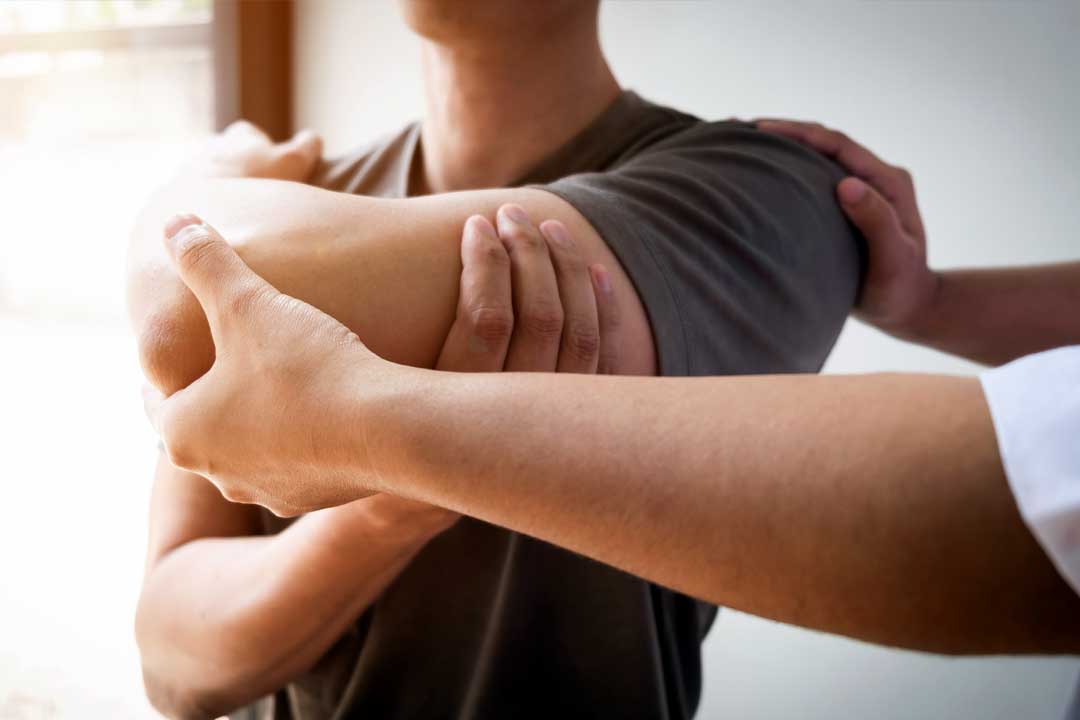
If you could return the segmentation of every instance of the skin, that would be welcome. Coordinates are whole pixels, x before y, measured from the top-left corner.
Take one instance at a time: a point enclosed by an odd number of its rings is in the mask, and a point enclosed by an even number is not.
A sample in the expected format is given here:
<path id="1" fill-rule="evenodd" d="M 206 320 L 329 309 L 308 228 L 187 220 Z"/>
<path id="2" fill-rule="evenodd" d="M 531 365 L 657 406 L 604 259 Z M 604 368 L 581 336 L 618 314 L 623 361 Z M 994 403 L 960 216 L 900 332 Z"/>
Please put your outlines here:
<path id="1" fill-rule="evenodd" d="M 899 338 L 926 345 L 985 364 L 994 365 L 1063 345 L 1080 344 L 1080 314 L 1063 312 L 1061 308 L 1080 307 L 1080 262 L 1028 267 L 934 271 L 927 266 L 925 229 L 919 213 L 912 176 L 905 169 L 887 164 L 842 133 L 814 123 L 770 120 L 758 122 L 759 128 L 803 142 L 838 161 L 853 174 L 838 185 L 837 200 L 869 240 L 870 258 L 866 289 L 857 312 L 857 317 Z"/>
<path id="2" fill-rule="evenodd" d="M 542 538 L 699 597 L 778 620 L 904 647 L 952 653 L 1075 652 L 1080 648 L 1080 601 L 1059 576 L 1022 522 L 1004 478 L 988 411 L 977 380 L 915 375 L 677 379 L 578 378 L 539 375 L 467 376 L 428 372 L 387 364 L 349 334 L 317 366 L 346 376 L 330 393 L 308 390 L 289 399 L 298 408 L 317 407 L 322 420 L 308 429 L 321 439 L 319 455 L 353 481 L 338 487 L 295 472 L 311 462 L 302 446 L 289 444 L 290 429 L 264 421 L 270 409 L 246 391 L 252 361 L 274 378 L 277 367 L 291 368 L 296 340 L 268 343 L 260 330 L 268 323 L 303 329 L 302 338 L 318 337 L 315 328 L 341 332 L 334 320 L 303 304 L 275 302 L 276 291 L 247 269 L 213 231 L 203 229 L 170 246 L 180 272 L 214 318 L 214 307 L 243 320 L 220 333 L 219 346 L 240 348 L 209 375 L 170 399 L 148 396 L 148 410 L 176 463 L 203 473 L 225 491 L 258 498 L 284 514 L 378 490 L 441 505 Z M 896 205 L 844 206 L 869 239 L 872 265 L 890 256 L 887 243 L 907 240 L 889 230 Z M 904 280 L 874 269 L 864 297 L 905 297 Z M 219 432 L 224 416 L 243 432 Z M 191 269 L 187 257 L 213 258 Z M 251 451 L 267 445 L 279 451 L 272 456 Z M 262 299 L 236 304 L 235 294 Z"/>
<path id="3" fill-rule="evenodd" d="M 395 366 L 370 353 L 353 333 L 307 304 L 283 297 L 250 270 L 212 228 L 199 225 L 184 229 L 169 241 L 179 271 L 205 307 L 221 351 L 211 373 L 171 398 L 148 397 L 148 410 L 175 464 L 207 476 L 228 495 L 261 502 L 284 515 L 310 510 L 373 492 L 387 492 L 439 505 L 538 537 L 697 597 L 781 621 L 902 647 L 954 653 L 1074 652 L 1080 649 L 1080 598 L 1062 581 L 1022 522 L 1003 475 L 991 420 L 977 379 L 914 375 L 772 376 L 753 378 L 592 378 L 538 374 L 462 375 Z M 294 425 L 278 423 L 279 395 L 286 395 Z M 257 367 L 263 393 L 246 392 Z M 298 391 L 293 380 L 301 373 L 314 375 Z M 297 475 L 316 461 L 319 471 Z"/>
<path id="4" fill-rule="evenodd" d="M 244 259 L 281 287 L 336 316 L 383 356 L 404 364 L 465 370 L 530 369 L 588 372 L 598 369 L 579 359 L 594 358 L 601 372 L 652 373 L 656 364 L 647 319 L 628 280 L 600 238 L 568 204 L 540 190 L 459 193 L 407 201 L 388 201 L 335 194 L 296 184 L 307 178 L 322 149 L 318 138 L 307 132 L 277 146 L 251 125 L 237 124 L 150 201 L 137 222 L 130 255 L 129 305 L 146 375 L 168 395 L 202 377 L 219 356 L 202 309 L 170 265 L 160 241 L 162 224 L 177 207 L 198 211 L 226 229 Z M 154 705 L 169 717 L 214 717 L 278 688 L 309 668 L 431 538 L 457 518 L 452 511 L 388 495 L 377 495 L 303 518 L 276 536 L 265 538 L 257 508 L 228 501 L 213 485 L 163 459 L 155 471 L 147 568 L 136 625 L 147 692 Z M 407 3 L 407 19 L 422 33 L 429 105 L 424 124 L 424 157 L 414 185 L 422 191 L 492 187 L 513 178 L 581 129 L 619 93 L 595 40 L 595 3 L 529 4 L 537 28 L 562 27 L 557 40 L 499 31 L 517 12 L 508 5 L 490 2 L 485 26 L 438 17 L 439 4 Z M 566 284 L 580 288 L 595 284 L 597 308 L 565 301 Z M 502 364 L 477 364 L 476 346 L 509 346 Z M 551 219 L 539 228 L 511 218 L 514 208 Z M 489 227 L 496 221 L 500 248 L 476 240 L 477 228 Z M 533 80 L 509 82 L 508 61 Z M 514 287 L 491 283 L 508 265 Z M 574 238 L 572 250 L 559 253 L 558 237 Z M 576 255 L 572 273 L 556 258 Z M 497 272 L 469 272 L 493 264 Z"/>
<path id="5" fill-rule="evenodd" d="M 133 241 L 131 307 L 147 375 L 168 395 L 189 385 L 215 363 L 215 348 L 203 310 L 177 277 L 159 243 L 160 226 L 177 207 L 196 210 L 225 230 L 245 261 L 284 290 L 336 316 L 384 358 L 429 368 L 439 362 L 445 337 L 463 321 L 453 310 L 457 295 L 459 229 L 468 216 L 478 212 L 492 218 L 501 202 L 514 201 L 536 217 L 561 218 L 576 238 L 584 261 L 608 263 L 619 334 L 600 346 L 612 370 L 650 374 L 656 366 L 644 313 L 623 273 L 594 232 L 572 208 L 539 191 L 487 192 L 405 203 L 341 197 L 283 182 L 304 180 L 318 139 L 304 134 L 281 146 L 244 136 L 161 192 L 143 215 Z M 250 508 L 225 501 L 214 486 L 163 461 L 157 471 L 147 579 L 140 605 L 138 633 L 150 697 L 171 716 L 205 716 L 279 686 L 313 662 L 427 540 L 453 520 L 454 512 L 381 494 L 309 516 L 275 538 L 250 537 L 262 529 Z M 546 27 L 533 17 L 525 26 L 550 28 L 544 33 L 507 32 L 494 16 L 479 24 L 438 16 L 448 8 L 429 3 L 406 3 L 408 21 L 422 34 L 428 106 L 423 133 L 424 153 L 414 188 L 433 193 L 501 184 L 514 179 L 599 112 L 619 91 L 595 42 L 595 10 L 584 3 L 526 4 L 515 13 L 549 7 L 560 22 Z M 551 312 L 520 318 L 487 313 L 472 335 L 501 337 L 511 326 L 517 343 L 521 327 L 547 328 L 546 335 L 583 337 L 566 322 L 556 334 Z M 806 623 L 866 637 L 883 637 L 878 618 L 861 616 L 850 631 L 837 621 L 845 606 L 821 609 L 830 599 L 812 593 Z M 358 455 L 325 472 L 309 458 L 307 470 L 326 473 L 337 492 L 359 497 L 347 482 Z M 769 611 L 769 595 L 786 592 L 782 582 L 770 589 L 750 588 L 745 603 Z M 261 488 L 221 484 L 234 499 L 265 499 Z M 919 646 L 931 629 L 919 626 L 898 633 L 897 643 Z M 358 582 L 346 588 L 320 586 L 315 580 L 346 575 Z M 955 647 L 971 649 L 971 629 L 961 625 Z M 198 444 L 169 443 L 174 456 Z M 339 560 L 362 555 L 364 562 L 343 566 Z M 306 501 L 278 510 L 293 514 Z M 292 482 L 298 477 L 295 465 L 285 473 Z M 330 437 L 316 432 L 309 444 Z M 238 176 L 270 178 L 259 183 Z"/>
<path id="6" fill-rule="evenodd" d="M 235 528 L 217 525 L 223 519 L 213 503 L 201 509 L 198 496 L 190 498 L 191 510 L 203 509 L 199 538 L 174 549 L 152 544 L 147 577 L 139 605 L 137 629 L 148 693 L 159 710 L 172 717 L 215 717 L 276 690 L 317 661 L 432 537 L 452 525 L 458 514 L 439 507 L 382 493 L 304 517 L 274 537 L 227 537 Z M 462 372 L 520 371 L 595 373 L 601 366 L 602 348 L 618 334 L 607 270 L 597 264 L 586 268 L 565 228 L 555 221 L 528 228 L 546 249 L 543 253 L 508 252 L 494 229 L 481 217 L 473 217 L 466 225 L 462 243 L 461 309 L 441 351 L 437 368 Z M 474 308 L 511 317 L 511 275 L 518 295 L 532 294 L 586 321 L 577 336 L 538 336 L 528 333 L 492 332 L 485 315 L 476 315 Z M 178 516 L 155 493 L 153 516 L 162 526 Z M 164 458 L 158 463 L 159 480 L 179 471 Z M 256 523 L 246 529 L 249 536 L 259 534 Z M 211 586 L 192 581 L 192 577 L 212 580 Z M 290 412 L 290 421 L 311 422 Z M 311 357 L 298 345 L 297 357 Z"/>

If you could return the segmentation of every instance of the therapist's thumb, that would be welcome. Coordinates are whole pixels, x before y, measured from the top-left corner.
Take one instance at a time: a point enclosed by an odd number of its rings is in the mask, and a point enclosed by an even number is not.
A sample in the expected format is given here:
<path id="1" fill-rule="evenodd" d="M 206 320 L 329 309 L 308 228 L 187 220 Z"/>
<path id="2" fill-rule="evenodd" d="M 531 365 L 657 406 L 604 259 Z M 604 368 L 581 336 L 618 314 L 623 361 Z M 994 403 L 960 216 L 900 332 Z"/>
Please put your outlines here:
<path id="1" fill-rule="evenodd" d="M 216 230 L 194 215 L 178 215 L 171 219 L 165 226 L 165 243 L 167 251 L 181 279 L 197 298 L 207 317 L 216 345 L 220 345 L 219 333 L 227 321 L 251 310 L 258 299 L 277 293 L 270 285 L 250 269 Z"/>

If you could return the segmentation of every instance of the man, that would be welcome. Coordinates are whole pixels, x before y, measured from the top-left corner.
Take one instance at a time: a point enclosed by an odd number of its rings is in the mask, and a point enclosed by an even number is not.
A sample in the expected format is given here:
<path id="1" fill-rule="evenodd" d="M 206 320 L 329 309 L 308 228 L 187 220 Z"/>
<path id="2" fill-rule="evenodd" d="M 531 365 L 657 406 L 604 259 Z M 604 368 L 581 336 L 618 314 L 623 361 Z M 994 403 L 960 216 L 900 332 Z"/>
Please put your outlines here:
<path id="1" fill-rule="evenodd" d="M 535 535 L 686 592 L 771 618 L 885 643 L 943 651 L 1073 653 L 1080 650 L 1079 588 L 1080 456 L 1075 439 L 1080 422 L 1080 345 L 1032 355 L 978 379 L 909 375 L 674 379 L 592 378 L 547 375 L 461 376 L 393 366 L 371 354 L 353 334 L 330 345 L 319 336 L 346 332 L 336 321 L 300 302 L 283 305 L 281 296 L 248 268 L 210 227 L 172 227 L 167 243 L 186 282 L 198 293 L 227 355 L 208 376 L 166 401 L 150 397 L 148 407 L 176 462 L 206 474 L 226 492 L 267 492 L 262 500 L 284 512 L 341 502 L 377 489 L 445 506 Z M 934 337 L 1001 357 L 1080 337 L 1077 315 L 1061 311 L 1076 302 L 1080 263 L 951 275 L 933 279 L 939 289 L 912 303 L 928 267 L 909 260 L 926 252 L 910 228 L 920 225 L 910 183 L 868 185 L 857 178 L 840 187 L 841 201 L 871 239 L 876 312 L 898 321 L 891 330 L 908 334 L 925 322 L 924 310 L 952 316 L 976 294 L 989 305 L 1001 301 L 999 290 L 1041 320 L 1038 329 L 1007 326 L 989 314 L 980 339 L 964 325 Z M 246 394 L 250 367 L 264 367 L 272 388 L 310 364 L 293 357 L 319 351 L 318 382 L 281 391 L 299 410 L 318 408 L 325 418 L 299 432 L 274 421 L 272 401 L 256 397 L 240 411 L 235 435 L 216 432 L 234 409 L 230 399 Z M 863 177 L 903 177 L 842 137 L 828 133 L 840 152 L 864 159 Z M 343 485 L 327 485 L 316 475 L 294 473 L 311 464 L 345 468 Z M 290 329 L 284 344 L 267 343 L 268 327 L 283 321 Z M 254 450 L 269 443 L 276 449 L 262 456 Z"/>
<path id="2" fill-rule="evenodd" d="M 861 257 L 856 238 L 831 198 L 839 169 L 801 146 L 738 123 L 705 123 L 620 90 L 599 51 L 595 2 L 489 2 L 475 3 L 403 2 L 406 20 L 423 37 L 428 106 L 423 123 L 317 172 L 314 181 L 340 193 L 273 181 L 189 175 L 160 192 L 138 224 L 132 251 L 131 309 L 146 372 L 168 394 L 189 385 L 228 354 L 214 343 L 200 306 L 177 278 L 159 244 L 160 226 L 176 208 L 195 210 L 224 231 L 247 262 L 282 289 L 334 315 L 382 356 L 407 365 L 435 367 L 453 322 L 458 295 L 461 227 L 471 215 L 494 217 L 512 271 L 513 307 L 498 292 L 465 293 L 456 313 L 481 348 L 510 337 L 506 368 L 564 369 L 563 357 L 589 356 L 599 343 L 605 371 L 627 374 L 708 374 L 815 371 L 821 366 L 855 298 Z M 174 715 L 213 715 L 280 690 L 247 711 L 257 717 L 321 718 L 350 713 L 381 717 L 576 716 L 690 717 L 696 707 L 701 681 L 699 646 L 716 608 L 554 547 L 468 518 L 448 527 L 453 514 L 380 496 L 290 525 L 221 497 L 211 485 L 163 460 L 156 474 L 149 563 L 136 626 L 148 689 L 157 706 Z M 589 315 L 566 306 L 563 282 L 546 249 L 572 236 L 582 265 L 605 265 L 592 279 L 613 310 L 600 337 Z M 495 231 L 481 220 L 471 220 L 464 246 L 476 248 Z M 345 489 L 350 471 L 312 465 L 326 482 Z M 553 219 L 546 243 L 528 216 Z M 304 428 L 318 418 L 289 413 L 288 422 Z M 301 137 L 284 156 L 311 151 Z M 211 163 L 213 173 L 235 173 L 228 163 Z M 440 193 L 508 185 L 512 189 Z M 255 171 L 295 181 L 301 176 Z"/>

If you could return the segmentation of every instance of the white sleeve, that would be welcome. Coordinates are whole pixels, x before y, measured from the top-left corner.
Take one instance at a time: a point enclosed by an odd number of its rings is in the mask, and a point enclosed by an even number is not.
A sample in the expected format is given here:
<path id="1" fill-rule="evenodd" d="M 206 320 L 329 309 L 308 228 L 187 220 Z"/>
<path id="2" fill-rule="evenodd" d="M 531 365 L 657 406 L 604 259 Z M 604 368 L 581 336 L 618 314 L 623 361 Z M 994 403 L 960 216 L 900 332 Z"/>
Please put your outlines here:
<path id="1" fill-rule="evenodd" d="M 983 374 L 981 380 L 993 421 L 1005 472 L 1023 518 L 1063 577 L 1080 593 L 1080 345 L 1026 357 Z"/>

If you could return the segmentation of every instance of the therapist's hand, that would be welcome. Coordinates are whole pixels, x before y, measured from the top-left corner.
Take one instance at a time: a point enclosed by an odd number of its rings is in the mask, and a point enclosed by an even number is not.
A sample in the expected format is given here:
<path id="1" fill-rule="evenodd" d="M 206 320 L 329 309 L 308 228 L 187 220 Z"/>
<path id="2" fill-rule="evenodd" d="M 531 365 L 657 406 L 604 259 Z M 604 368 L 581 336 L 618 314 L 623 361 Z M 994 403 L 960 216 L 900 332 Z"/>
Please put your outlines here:
<path id="1" fill-rule="evenodd" d="M 498 230 L 484 217 L 472 216 L 464 225 L 461 248 L 462 271 L 457 311 L 437 363 L 437 370 L 460 372 L 550 372 L 595 373 L 602 366 L 607 373 L 617 371 L 617 358 L 612 349 L 617 344 L 619 323 L 606 269 L 599 265 L 586 266 L 571 235 L 560 221 L 547 221 L 536 227 L 519 206 L 506 206 L 498 214 Z M 353 524 L 352 512 L 378 513 L 388 527 L 428 528 L 437 533 L 449 528 L 459 516 L 451 510 L 392 495 L 382 494 L 326 511 L 345 526 Z M 559 324 L 538 319 L 540 314 L 561 319 Z M 553 328 L 556 332 L 536 332 Z"/>
<path id="2" fill-rule="evenodd" d="M 940 279 L 927 265 L 926 235 L 917 203 L 913 179 L 905 169 L 887 164 L 870 151 L 840 132 L 812 123 L 781 120 L 758 120 L 757 128 L 797 140 L 832 158 L 850 173 L 837 187 L 837 198 L 846 215 L 860 229 L 868 243 L 868 266 L 862 294 L 855 313 L 859 318 L 887 332 L 901 337 L 912 338 L 919 335 L 922 325 L 932 312 Z"/>
<path id="3" fill-rule="evenodd" d="M 357 499 L 380 489 L 364 450 L 365 416 L 350 404 L 361 389 L 369 407 L 379 406 L 379 396 L 391 393 L 396 384 L 407 380 L 410 370 L 379 359 L 348 328 L 310 305 L 284 295 L 250 270 L 215 230 L 191 215 L 174 218 L 166 228 L 166 249 L 181 278 L 197 298 L 209 322 L 217 356 L 211 369 L 191 385 L 165 398 L 149 387 L 144 390 L 145 407 L 174 465 L 209 478 L 229 501 L 258 503 L 281 515 L 292 515 Z"/>
<path id="4" fill-rule="evenodd" d="M 414 387 L 429 374 L 384 361 L 370 352 L 352 332 L 323 312 L 280 293 L 250 270 L 217 232 L 193 216 L 179 216 L 166 229 L 168 252 L 180 276 L 203 306 L 217 350 L 213 367 L 196 382 L 167 398 L 147 387 L 145 405 L 173 464 L 209 478 L 230 501 L 258 503 L 286 517 L 344 503 L 386 489 L 365 431 L 382 417 L 404 384 Z M 512 220 L 513 209 L 500 209 L 498 234 L 483 218 L 472 218 L 466 226 L 462 245 L 463 275 L 458 312 L 437 367 L 463 371 L 517 370 L 589 373 L 617 369 L 617 358 L 604 350 L 617 344 L 618 316 L 604 267 L 584 265 L 565 227 L 553 221 L 535 227 L 527 218 Z"/>

